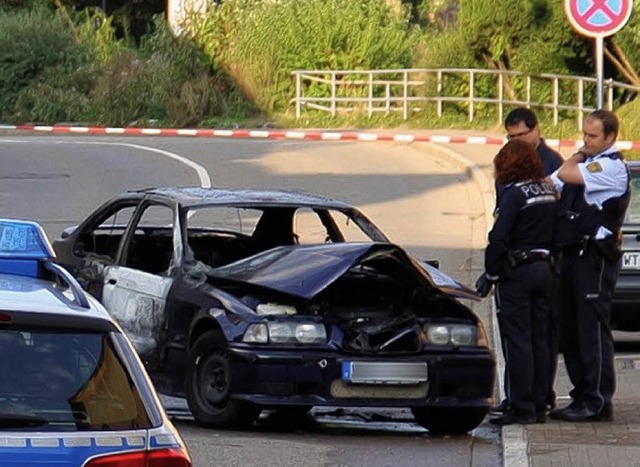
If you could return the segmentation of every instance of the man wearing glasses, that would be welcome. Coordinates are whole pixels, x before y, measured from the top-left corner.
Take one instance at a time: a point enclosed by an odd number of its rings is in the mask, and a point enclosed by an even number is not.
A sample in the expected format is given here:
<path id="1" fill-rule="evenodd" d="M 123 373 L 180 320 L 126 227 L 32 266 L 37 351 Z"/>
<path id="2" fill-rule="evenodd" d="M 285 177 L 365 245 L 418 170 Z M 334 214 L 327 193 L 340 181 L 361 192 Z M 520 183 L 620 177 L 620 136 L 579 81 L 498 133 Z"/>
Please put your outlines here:
<path id="1" fill-rule="evenodd" d="M 544 175 L 548 176 L 556 171 L 562 164 L 564 160 L 560 153 L 550 148 L 541 136 L 537 117 L 531 109 L 520 107 L 512 110 L 507 116 L 504 123 L 507 133 L 506 140 L 519 140 L 527 143 L 534 147 L 544 167 Z M 557 339 L 556 320 L 554 315 L 550 324 L 551 335 L 549 340 L 552 344 L 551 353 L 552 359 L 550 381 L 548 408 L 552 410 L 555 406 L 555 393 L 553 386 L 557 365 Z M 490 413 L 495 414 L 501 414 L 508 413 L 510 407 L 509 398 L 509 388 L 505 377 L 505 399 L 498 405 L 491 408 Z M 495 186 L 496 196 L 496 208 L 498 204 L 505 187 L 496 182 Z M 505 355 L 505 365 L 509 364 Z"/>
<path id="2" fill-rule="evenodd" d="M 506 138 L 509 140 L 517 139 L 529 143 L 534 147 L 544 166 L 545 176 L 549 175 L 556 171 L 562 164 L 564 160 L 561 154 L 549 147 L 541 136 L 538 120 L 535 114 L 531 109 L 525 108 L 515 108 L 509 113 L 505 119 L 505 128 L 507 132 Z"/>

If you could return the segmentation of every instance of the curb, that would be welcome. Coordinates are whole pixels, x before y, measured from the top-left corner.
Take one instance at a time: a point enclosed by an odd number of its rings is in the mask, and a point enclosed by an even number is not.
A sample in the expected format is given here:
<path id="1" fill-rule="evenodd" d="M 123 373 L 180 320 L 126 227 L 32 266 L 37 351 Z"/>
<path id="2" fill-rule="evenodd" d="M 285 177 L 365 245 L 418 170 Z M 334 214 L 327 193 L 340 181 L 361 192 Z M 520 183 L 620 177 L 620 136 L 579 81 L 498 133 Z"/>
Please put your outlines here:
<path id="1" fill-rule="evenodd" d="M 406 143 L 423 142 L 450 144 L 503 145 L 508 140 L 499 137 L 471 136 L 430 135 L 411 133 L 379 133 L 344 131 L 324 131 L 312 130 L 308 131 L 288 130 L 263 130 L 241 129 L 228 130 L 222 129 L 201 129 L 141 128 L 128 127 L 124 128 L 59 125 L 46 126 L 30 125 L 0 125 L 0 130 L 13 131 L 26 131 L 62 134 L 115 135 L 124 136 L 172 136 L 228 138 L 248 139 L 253 138 L 257 139 L 331 141 L 352 141 L 369 142 L 373 141 L 390 142 L 402 142 Z M 573 147 L 578 148 L 583 145 L 582 140 L 569 140 L 549 139 L 545 138 L 545 142 L 550 146 L 557 147 Z M 621 150 L 640 149 L 640 141 L 618 141 L 615 145 Z"/>

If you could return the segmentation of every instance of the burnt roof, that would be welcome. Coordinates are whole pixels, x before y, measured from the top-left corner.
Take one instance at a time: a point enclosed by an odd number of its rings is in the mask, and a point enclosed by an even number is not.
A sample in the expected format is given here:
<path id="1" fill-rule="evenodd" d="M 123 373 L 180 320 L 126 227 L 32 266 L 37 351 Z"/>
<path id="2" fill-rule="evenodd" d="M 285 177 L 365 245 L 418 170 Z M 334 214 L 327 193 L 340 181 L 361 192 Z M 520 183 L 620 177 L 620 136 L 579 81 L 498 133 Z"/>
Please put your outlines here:
<path id="1" fill-rule="evenodd" d="M 185 207 L 218 205 L 251 206 L 303 206 L 313 208 L 325 208 L 352 211 L 357 209 L 343 202 L 326 197 L 295 190 L 254 189 L 242 188 L 213 188 L 191 187 L 157 187 L 135 191 L 139 193 L 143 193 L 148 196 L 158 196 L 172 199 Z"/>

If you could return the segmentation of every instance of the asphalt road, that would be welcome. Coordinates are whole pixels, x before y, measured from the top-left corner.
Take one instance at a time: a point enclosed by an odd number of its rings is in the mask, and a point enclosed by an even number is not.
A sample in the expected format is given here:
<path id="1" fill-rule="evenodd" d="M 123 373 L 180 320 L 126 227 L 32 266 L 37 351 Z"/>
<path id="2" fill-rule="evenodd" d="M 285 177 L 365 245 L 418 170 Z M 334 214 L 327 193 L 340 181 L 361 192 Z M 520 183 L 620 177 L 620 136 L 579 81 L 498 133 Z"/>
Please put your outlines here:
<path id="1" fill-rule="evenodd" d="M 159 185 L 198 185 L 208 182 L 196 165 L 204 168 L 213 185 L 302 189 L 335 197 L 359 206 L 396 242 L 424 259 L 439 259 L 444 270 L 468 285 L 473 283 L 480 270 L 479 255 L 486 237 L 483 205 L 477 194 L 477 187 L 462 167 L 424 146 L 395 143 L 341 143 L 171 138 L 65 137 L 53 136 L 0 137 L 0 210 L 2 216 L 32 219 L 41 222 L 52 239 L 65 227 L 76 224 L 108 198 L 124 190 Z M 196 426 L 182 410 L 173 411 L 177 424 L 191 451 L 196 466 L 222 465 L 263 466 L 413 466 L 427 463 L 440 466 L 492 466 L 500 464 L 499 431 L 486 423 L 469 436 L 434 438 L 413 422 L 407 411 L 358 411 L 338 412 L 317 408 L 312 417 L 294 424 L 265 415 L 253 430 L 246 432 L 206 430 Z M 486 319 L 487 304 L 478 304 L 475 309 Z"/>

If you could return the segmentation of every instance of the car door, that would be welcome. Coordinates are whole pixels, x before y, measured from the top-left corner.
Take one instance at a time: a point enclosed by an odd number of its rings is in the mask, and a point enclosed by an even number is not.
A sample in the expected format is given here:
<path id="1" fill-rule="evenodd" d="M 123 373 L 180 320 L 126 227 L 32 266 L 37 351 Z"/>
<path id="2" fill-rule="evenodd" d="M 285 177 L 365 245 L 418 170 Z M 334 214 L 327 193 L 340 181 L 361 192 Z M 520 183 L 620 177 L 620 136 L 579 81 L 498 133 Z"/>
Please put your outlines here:
<path id="1" fill-rule="evenodd" d="M 104 275 L 102 301 L 105 307 L 124 329 L 139 355 L 149 363 L 159 355 L 159 345 L 162 339 L 166 318 L 165 310 L 168 293 L 174 281 L 174 272 L 179 265 L 182 253 L 182 243 L 177 215 L 177 211 L 171 206 L 147 201 L 142 203 L 136 212 L 124 235 L 116 264 L 106 267 Z"/>
<path id="2" fill-rule="evenodd" d="M 106 267 L 115 263 L 124 232 L 140 202 L 140 197 L 134 197 L 115 200 L 101 207 L 92 214 L 79 226 L 66 229 L 52 244 L 60 263 L 76 277 L 84 289 L 99 299 L 102 299 L 102 286 Z"/>

